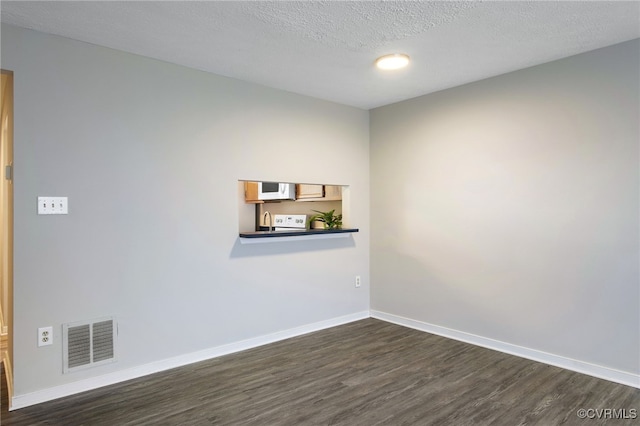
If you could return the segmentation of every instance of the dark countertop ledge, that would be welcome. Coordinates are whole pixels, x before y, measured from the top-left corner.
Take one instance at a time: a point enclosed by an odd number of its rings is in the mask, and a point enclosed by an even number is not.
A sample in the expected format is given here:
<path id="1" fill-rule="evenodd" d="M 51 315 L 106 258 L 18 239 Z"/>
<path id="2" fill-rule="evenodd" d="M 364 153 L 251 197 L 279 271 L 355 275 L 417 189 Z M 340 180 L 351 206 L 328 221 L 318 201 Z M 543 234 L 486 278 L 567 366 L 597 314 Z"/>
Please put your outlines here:
<path id="1" fill-rule="evenodd" d="M 343 229 L 331 229 L 327 230 L 321 229 L 297 230 L 293 231 L 271 231 L 273 232 L 266 231 L 244 232 L 239 232 L 239 237 L 244 238 L 260 238 L 283 237 L 293 237 L 305 235 L 322 235 L 344 233 L 350 233 L 359 232 L 359 229 L 355 228 L 345 228 Z"/>

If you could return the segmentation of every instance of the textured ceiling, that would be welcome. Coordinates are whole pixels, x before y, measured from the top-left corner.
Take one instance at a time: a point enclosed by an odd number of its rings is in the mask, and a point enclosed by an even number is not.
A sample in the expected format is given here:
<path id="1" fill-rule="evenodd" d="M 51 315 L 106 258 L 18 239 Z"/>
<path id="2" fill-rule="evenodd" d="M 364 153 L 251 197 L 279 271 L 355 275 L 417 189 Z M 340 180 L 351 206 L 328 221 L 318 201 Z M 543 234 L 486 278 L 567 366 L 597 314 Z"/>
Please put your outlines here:
<path id="1" fill-rule="evenodd" d="M 640 1 L 623 2 L 609 1 L 502 2 L 412 1 L 226 1 L 141 1 L 25 2 L 0 1 L 2 22 L 142 55 L 230 77 L 367 109 L 391 103 L 640 37 Z M 413 57 L 409 69 L 393 72 L 380 72 L 373 67 L 374 60 L 382 54 L 404 52 Z"/>

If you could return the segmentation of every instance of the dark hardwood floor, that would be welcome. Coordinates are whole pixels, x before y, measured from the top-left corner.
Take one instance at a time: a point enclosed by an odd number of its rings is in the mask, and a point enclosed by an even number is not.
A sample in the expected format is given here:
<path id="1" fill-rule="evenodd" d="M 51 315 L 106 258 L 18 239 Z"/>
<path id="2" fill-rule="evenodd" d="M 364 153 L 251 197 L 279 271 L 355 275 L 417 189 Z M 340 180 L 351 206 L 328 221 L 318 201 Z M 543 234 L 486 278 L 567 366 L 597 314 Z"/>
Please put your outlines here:
<path id="1" fill-rule="evenodd" d="M 183 367 L 11 412 L 6 412 L 6 390 L 2 396 L 2 425 L 88 425 L 92 426 L 159 425 L 521 425 L 640 425 L 640 390 L 433 335 L 372 319 L 360 321 L 207 361 Z M 579 409 L 587 409 L 590 418 L 582 419 L 577 414 Z"/>

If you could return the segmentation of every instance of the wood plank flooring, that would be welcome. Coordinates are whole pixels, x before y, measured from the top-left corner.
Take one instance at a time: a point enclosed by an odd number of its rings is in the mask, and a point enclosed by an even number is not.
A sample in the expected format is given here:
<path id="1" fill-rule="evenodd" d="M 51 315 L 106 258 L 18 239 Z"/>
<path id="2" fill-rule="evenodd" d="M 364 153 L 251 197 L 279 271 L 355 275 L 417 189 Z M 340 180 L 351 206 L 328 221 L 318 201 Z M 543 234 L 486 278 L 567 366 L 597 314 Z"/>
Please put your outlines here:
<path id="1" fill-rule="evenodd" d="M 432 425 L 640 425 L 640 390 L 373 319 L 356 322 L 233 354 L 7 413 L 3 394 L 2 425 L 128 426 L 153 425 Z M 617 417 L 633 417 L 634 411 L 638 418 L 617 419 L 600 411 L 600 419 L 595 409 L 626 410 L 616 412 Z M 582 408 L 595 410 L 588 413 L 594 418 L 579 419 L 577 412 Z"/>

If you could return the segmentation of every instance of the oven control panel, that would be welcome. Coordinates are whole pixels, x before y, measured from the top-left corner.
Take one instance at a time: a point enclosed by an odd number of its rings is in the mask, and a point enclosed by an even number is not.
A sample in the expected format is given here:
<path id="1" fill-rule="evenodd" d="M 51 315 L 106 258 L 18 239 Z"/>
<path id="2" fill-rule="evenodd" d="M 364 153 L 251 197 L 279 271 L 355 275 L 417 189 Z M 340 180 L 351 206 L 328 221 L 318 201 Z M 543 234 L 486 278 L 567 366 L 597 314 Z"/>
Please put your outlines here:
<path id="1" fill-rule="evenodd" d="M 305 215 L 283 215 L 275 214 L 274 217 L 274 227 L 283 228 L 305 229 L 307 216 Z"/>

